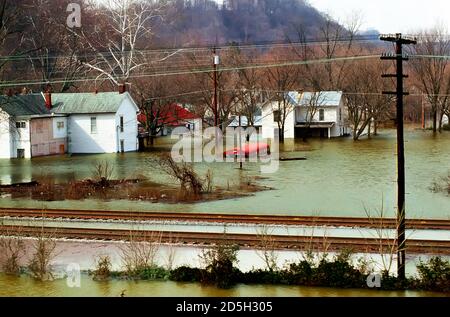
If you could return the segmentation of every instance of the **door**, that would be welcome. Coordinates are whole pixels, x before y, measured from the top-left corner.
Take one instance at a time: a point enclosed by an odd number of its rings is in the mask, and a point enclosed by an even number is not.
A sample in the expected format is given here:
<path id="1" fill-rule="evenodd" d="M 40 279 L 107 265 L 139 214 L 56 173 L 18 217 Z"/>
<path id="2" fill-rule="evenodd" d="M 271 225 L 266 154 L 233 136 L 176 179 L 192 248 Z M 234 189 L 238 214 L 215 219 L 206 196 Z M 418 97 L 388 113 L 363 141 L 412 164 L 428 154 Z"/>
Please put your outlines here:
<path id="1" fill-rule="evenodd" d="M 120 140 L 120 152 L 123 153 L 125 152 L 124 140 Z"/>
<path id="2" fill-rule="evenodd" d="M 23 149 L 17 149 L 17 158 L 18 158 L 22 159 L 25 158 L 25 150 Z"/>
<path id="3" fill-rule="evenodd" d="M 60 155 L 66 154 L 65 153 L 65 145 L 63 144 L 61 144 L 59 148 Z"/>

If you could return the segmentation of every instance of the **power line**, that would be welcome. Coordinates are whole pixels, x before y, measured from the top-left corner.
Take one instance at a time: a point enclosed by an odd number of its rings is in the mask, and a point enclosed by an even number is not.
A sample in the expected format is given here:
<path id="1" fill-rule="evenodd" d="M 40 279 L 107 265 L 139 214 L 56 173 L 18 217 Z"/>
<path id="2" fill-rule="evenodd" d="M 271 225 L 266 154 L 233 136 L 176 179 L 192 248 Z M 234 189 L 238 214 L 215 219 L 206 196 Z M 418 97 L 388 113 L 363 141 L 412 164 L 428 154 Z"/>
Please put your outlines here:
<path id="1" fill-rule="evenodd" d="M 353 61 L 377 58 L 380 56 L 378 55 L 364 55 L 358 56 L 339 57 L 327 59 L 321 59 L 301 61 L 296 61 L 274 64 L 245 66 L 237 67 L 228 67 L 218 68 L 218 72 L 226 72 L 240 70 L 270 68 L 293 66 L 301 65 L 322 64 L 343 61 Z M 11 82 L 5 82 L 0 84 L 0 87 L 8 87 L 28 85 L 58 84 L 69 82 L 73 83 L 78 82 L 96 81 L 100 79 L 97 75 L 96 77 L 86 78 L 75 78 L 71 80 L 63 79 L 57 79 L 49 81 L 33 81 Z M 210 73 L 214 70 L 210 67 L 206 69 L 189 70 L 176 72 L 165 72 L 146 74 L 132 75 L 127 78 L 129 79 L 174 76 L 195 74 Z"/>

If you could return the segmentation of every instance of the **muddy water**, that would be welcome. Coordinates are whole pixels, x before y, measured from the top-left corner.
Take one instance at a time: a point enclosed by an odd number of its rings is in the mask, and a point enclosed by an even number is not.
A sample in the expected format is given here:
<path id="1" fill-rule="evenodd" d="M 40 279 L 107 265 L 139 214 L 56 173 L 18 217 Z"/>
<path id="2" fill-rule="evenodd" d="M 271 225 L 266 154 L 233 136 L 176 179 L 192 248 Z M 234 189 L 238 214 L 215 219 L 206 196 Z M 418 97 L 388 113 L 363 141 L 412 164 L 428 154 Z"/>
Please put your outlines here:
<path id="1" fill-rule="evenodd" d="M 234 163 L 196 164 L 201 174 L 210 169 L 214 172 L 214 184 L 221 186 L 238 184 L 240 177 L 255 176 L 262 176 L 266 178 L 259 181 L 262 185 L 271 186 L 274 190 L 257 193 L 252 197 L 193 204 L 154 204 L 147 202 L 116 201 L 112 202 L 89 200 L 84 201 L 42 202 L 21 199 L 16 201 L 4 196 L 0 201 L 0 206 L 15 206 L 48 208 L 113 209 L 171 211 L 272 214 L 338 216 L 365 216 L 364 208 L 374 212 L 380 208 L 383 202 L 385 210 L 388 214 L 393 215 L 396 197 L 396 146 L 395 131 L 387 130 L 374 139 L 355 142 L 349 139 L 323 140 L 312 140 L 307 144 L 288 142 L 285 146 L 286 156 L 306 156 L 308 161 L 280 162 L 280 169 L 275 174 L 261 175 L 259 164 L 245 164 L 245 171 L 239 171 Z M 450 172 L 450 133 L 434 136 L 429 132 L 409 130 L 406 134 L 406 145 L 407 209 L 408 217 L 450 219 L 450 197 L 445 193 L 433 193 L 429 188 L 434 181 Z M 156 182 L 171 182 L 171 180 L 150 165 L 148 159 L 152 154 L 132 153 L 123 155 L 103 155 L 39 158 L 31 160 L 0 160 L 0 182 L 5 183 L 29 181 L 43 175 L 50 174 L 61 182 L 76 178 L 80 179 L 90 177 L 93 162 L 97 160 L 107 160 L 115 166 L 116 178 L 130 178 L 142 175 Z"/>
<path id="2" fill-rule="evenodd" d="M 39 282 L 25 276 L 13 277 L 0 274 L 0 296 L 8 296 L 71 297 L 95 297 L 99 296 L 118 297 L 123 291 L 125 296 L 134 297 L 138 296 L 151 297 L 202 297 L 308 297 L 361 296 L 368 297 L 372 296 L 395 297 L 421 297 L 450 296 L 447 294 L 441 293 L 406 291 L 389 292 L 385 291 L 355 290 L 342 290 L 326 288 L 285 286 L 257 286 L 241 285 L 229 290 L 222 290 L 212 287 L 196 284 L 159 281 L 120 281 L 116 280 L 103 282 L 95 282 L 87 275 L 82 276 L 80 288 L 69 288 L 65 280 L 58 280 L 51 282 Z"/>

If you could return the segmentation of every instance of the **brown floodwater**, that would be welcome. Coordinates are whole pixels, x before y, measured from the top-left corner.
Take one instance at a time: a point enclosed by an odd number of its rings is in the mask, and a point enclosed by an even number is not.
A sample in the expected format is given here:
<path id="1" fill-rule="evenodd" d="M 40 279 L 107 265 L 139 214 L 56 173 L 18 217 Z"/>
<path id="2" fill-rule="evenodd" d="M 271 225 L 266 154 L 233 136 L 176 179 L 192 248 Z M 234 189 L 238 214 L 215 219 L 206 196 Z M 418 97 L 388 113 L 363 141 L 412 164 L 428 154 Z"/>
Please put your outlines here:
<path id="1" fill-rule="evenodd" d="M 0 199 L 0 206 L 36 207 L 43 208 L 109 209 L 153 211 L 272 214 L 335 216 L 366 216 L 364 209 L 369 209 L 373 213 L 384 205 L 385 211 L 389 216 L 394 216 L 396 201 L 396 136 L 394 130 L 383 130 L 380 135 L 370 140 L 363 140 L 356 142 L 347 138 L 331 140 L 311 140 L 306 144 L 287 141 L 284 147 L 284 155 L 292 157 L 305 156 L 307 161 L 280 162 L 280 169 L 274 174 L 260 174 L 260 164 L 252 163 L 244 163 L 245 171 L 239 171 L 237 163 L 206 163 L 196 164 L 196 168 L 203 176 L 208 169 L 213 170 L 214 184 L 224 187 L 237 185 L 242 178 L 251 177 L 264 177 L 257 182 L 274 190 L 258 192 L 249 197 L 188 204 L 173 204 L 132 201 L 108 201 L 91 199 L 80 201 L 48 202 L 39 202 L 29 199 L 11 199 L 6 195 Z M 406 132 L 406 170 L 407 194 L 406 199 L 407 217 L 412 218 L 431 218 L 450 219 L 450 198 L 447 192 L 433 192 L 430 188 L 434 182 L 438 182 L 450 172 L 450 132 L 434 136 L 431 132 L 411 129 Z M 152 166 L 150 158 L 156 155 L 151 153 L 130 153 L 126 154 L 73 156 L 37 158 L 30 160 L 0 160 L 0 182 L 4 184 L 30 181 L 40 176 L 49 174 L 60 182 L 91 177 L 93 164 L 98 160 L 106 160 L 114 165 L 114 177 L 118 179 L 146 177 L 151 182 L 171 184 L 172 180 Z"/>
<path id="2" fill-rule="evenodd" d="M 365 297 L 437 297 L 450 296 L 450 294 L 430 292 L 406 291 L 386 291 L 345 289 L 345 290 L 328 288 L 289 286 L 245 285 L 240 285 L 228 290 L 224 290 L 213 287 L 190 283 L 178 283 L 166 281 L 132 281 L 114 280 L 102 282 L 94 282 L 88 275 L 82 275 L 81 288 L 70 288 L 64 279 L 48 282 L 40 282 L 26 276 L 17 277 L 0 274 L 0 297 L 7 297 L 18 296 L 33 297 L 118 297 L 124 292 L 125 296 L 134 297 L 247 297 Z"/>

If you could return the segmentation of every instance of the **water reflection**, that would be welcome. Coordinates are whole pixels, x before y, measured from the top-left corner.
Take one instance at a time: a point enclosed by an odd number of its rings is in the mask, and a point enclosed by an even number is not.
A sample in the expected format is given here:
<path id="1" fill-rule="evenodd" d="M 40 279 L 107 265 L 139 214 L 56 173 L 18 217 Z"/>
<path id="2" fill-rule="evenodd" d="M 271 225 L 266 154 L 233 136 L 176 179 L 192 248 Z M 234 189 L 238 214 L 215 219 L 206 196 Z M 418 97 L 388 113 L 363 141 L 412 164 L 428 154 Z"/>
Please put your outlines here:
<path id="1" fill-rule="evenodd" d="M 115 280 L 103 282 L 95 282 L 87 275 L 82 275 L 81 288 L 68 288 L 64 279 L 51 282 L 38 282 L 26 276 L 17 277 L 0 274 L 0 296 L 43 296 L 66 297 L 120 297 L 122 293 L 127 297 L 135 297 L 139 296 L 150 297 L 265 297 L 332 297 L 339 296 L 343 297 L 360 296 L 407 297 L 449 296 L 449 294 L 442 293 L 407 291 L 381 291 L 348 289 L 344 290 L 327 288 L 291 286 L 240 285 L 229 290 L 224 290 L 198 284 L 157 281 L 131 281 Z"/>

